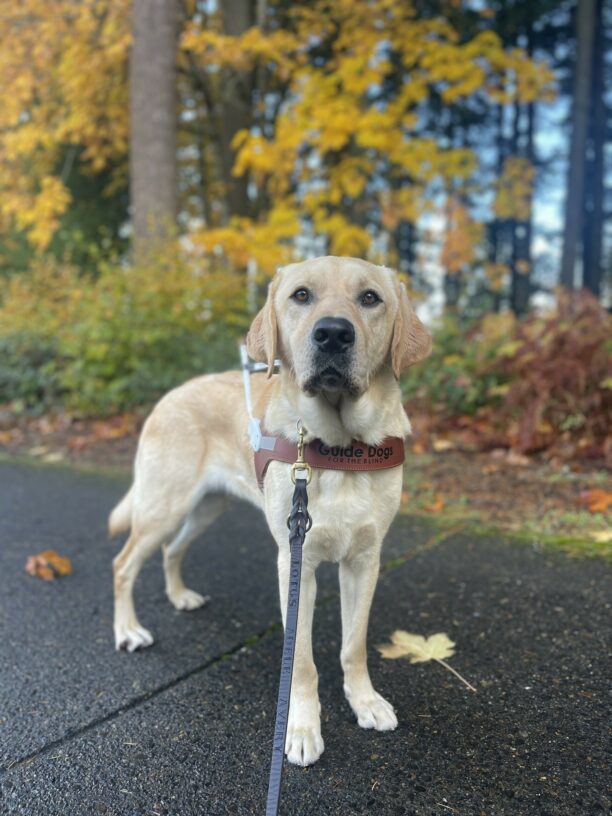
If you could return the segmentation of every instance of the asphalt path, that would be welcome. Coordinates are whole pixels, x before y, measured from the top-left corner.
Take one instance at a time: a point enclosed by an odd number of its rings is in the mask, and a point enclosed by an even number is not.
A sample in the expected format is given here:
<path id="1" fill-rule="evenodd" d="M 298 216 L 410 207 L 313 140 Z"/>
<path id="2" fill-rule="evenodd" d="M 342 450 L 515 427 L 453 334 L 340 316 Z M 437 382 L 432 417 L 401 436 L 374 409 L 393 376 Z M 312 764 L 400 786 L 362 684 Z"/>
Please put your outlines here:
<path id="1" fill-rule="evenodd" d="M 281 640 L 275 569 L 275 546 L 259 513 L 236 502 L 190 550 L 185 567 L 187 585 L 213 598 L 204 608 L 191 612 L 176 612 L 165 598 L 159 557 L 146 566 L 135 590 L 138 614 L 157 639 L 153 647 L 132 655 L 113 650 L 111 560 L 121 543 L 106 540 L 106 515 L 126 488 L 126 481 L 60 468 L 1 462 L 0 481 L 0 816 L 218 816 L 248 816 L 264 812 Z M 336 571 L 331 564 L 321 568 L 314 631 L 315 658 L 319 670 L 325 752 L 315 767 L 285 767 L 281 814 L 369 814 L 431 816 L 596 816 L 610 813 L 610 620 L 612 569 L 600 561 L 582 560 L 463 530 L 442 534 L 423 522 L 404 517 L 397 520 L 387 538 L 370 627 L 370 668 L 375 685 L 396 707 L 400 724 L 394 733 L 376 733 L 359 729 L 343 696 L 339 656 L 340 629 Z M 439 664 L 383 660 L 375 649 L 396 627 L 425 635 L 445 631 L 458 647 L 449 662 L 478 689 L 473 694 Z M 27 555 L 51 548 L 72 559 L 74 574 L 50 584 L 30 577 L 23 572 Z"/>

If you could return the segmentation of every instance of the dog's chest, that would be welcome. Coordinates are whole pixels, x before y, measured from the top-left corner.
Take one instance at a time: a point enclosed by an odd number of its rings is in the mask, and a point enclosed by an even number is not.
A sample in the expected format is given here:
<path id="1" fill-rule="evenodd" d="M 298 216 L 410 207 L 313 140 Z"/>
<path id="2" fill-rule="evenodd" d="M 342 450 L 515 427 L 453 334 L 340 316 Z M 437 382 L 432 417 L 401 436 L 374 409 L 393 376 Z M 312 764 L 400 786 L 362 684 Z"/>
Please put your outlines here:
<path id="1" fill-rule="evenodd" d="M 325 561 L 339 561 L 379 547 L 386 531 L 398 508 L 401 493 L 402 471 L 400 467 L 382 471 L 362 473 L 326 470 L 314 470 L 312 481 L 308 488 L 309 500 L 309 511 L 313 522 L 304 546 L 304 556 L 316 562 Z M 281 467 L 274 474 L 270 473 L 270 485 L 276 492 L 276 498 L 268 503 L 267 516 L 273 533 L 280 544 L 287 534 L 286 520 L 291 501 L 292 487 Z M 278 517 L 282 516 L 282 525 L 276 524 Z"/>

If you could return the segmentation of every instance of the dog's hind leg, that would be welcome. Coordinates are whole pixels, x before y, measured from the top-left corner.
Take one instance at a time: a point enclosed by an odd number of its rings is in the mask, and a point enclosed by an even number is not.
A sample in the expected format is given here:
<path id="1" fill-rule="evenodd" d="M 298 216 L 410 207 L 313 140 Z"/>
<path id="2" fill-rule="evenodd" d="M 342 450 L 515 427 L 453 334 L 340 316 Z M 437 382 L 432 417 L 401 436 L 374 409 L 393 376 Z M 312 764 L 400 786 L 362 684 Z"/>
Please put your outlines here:
<path id="1" fill-rule="evenodd" d="M 188 588 L 184 584 L 181 568 L 184 556 L 191 542 L 209 527 L 220 514 L 226 509 L 228 498 L 220 494 L 211 494 L 204 497 L 187 517 L 182 527 L 174 539 L 164 546 L 164 568 L 166 592 L 169 599 L 176 609 L 183 610 L 192 610 L 200 607 L 210 599 Z"/>
<path id="2" fill-rule="evenodd" d="M 131 652 L 150 645 L 154 642 L 151 633 L 138 622 L 133 599 L 133 587 L 142 566 L 162 545 L 169 533 L 161 527 L 151 527 L 142 532 L 134 529 L 123 548 L 113 561 L 114 581 L 114 622 L 115 644 L 118 650 L 125 649 Z"/>

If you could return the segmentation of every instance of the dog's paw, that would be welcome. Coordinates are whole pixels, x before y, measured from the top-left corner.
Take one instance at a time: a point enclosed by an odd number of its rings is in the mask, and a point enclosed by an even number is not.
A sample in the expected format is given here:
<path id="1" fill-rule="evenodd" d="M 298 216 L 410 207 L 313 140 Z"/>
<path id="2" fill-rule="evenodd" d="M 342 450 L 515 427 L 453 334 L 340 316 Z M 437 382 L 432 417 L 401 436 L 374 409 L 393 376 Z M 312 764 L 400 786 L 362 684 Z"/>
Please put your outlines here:
<path id="1" fill-rule="evenodd" d="M 210 596 L 204 596 L 190 589 L 185 588 L 178 592 L 168 595 L 170 601 L 177 610 L 193 610 L 201 607 L 210 600 Z"/>
<path id="2" fill-rule="evenodd" d="M 367 696 L 360 698 L 350 697 L 349 702 L 357 718 L 359 726 L 366 729 L 374 729 L 380 731 L 388 731 L 393 730 L 398 726 L 398 721 L 394 710 L 391 704 L 384 699 L 381 695 L 375 691 Z"/>
<path id="3" fill-rule="evenodd" d="M 289 724 L 287 735 L 285 750 L 289 762 L 301 766 L 307 766 L 312 764 L 317 761 L 323 752 L 324 748 L 324 743 L 321 734 L 319 724 L 315 726 L 309 727 L 293 727 Z"/>
<path id="4" fill-rule="evenodd" d="M 150 632 L 145 628 L 137 624 L 134 626 L 121 626 L 115 628 L 115 644 L 117 650 L 125 650 L 129 652 L 133 652 L 139 649 L 145 648 L 153 644 L 154 640 Z"/>

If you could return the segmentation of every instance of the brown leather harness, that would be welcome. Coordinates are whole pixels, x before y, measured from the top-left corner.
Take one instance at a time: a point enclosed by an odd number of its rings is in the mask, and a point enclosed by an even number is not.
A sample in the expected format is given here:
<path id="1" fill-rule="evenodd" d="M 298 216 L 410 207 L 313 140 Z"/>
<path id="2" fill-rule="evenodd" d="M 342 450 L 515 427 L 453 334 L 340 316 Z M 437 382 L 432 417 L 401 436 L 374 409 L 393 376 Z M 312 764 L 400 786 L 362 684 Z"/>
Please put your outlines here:
<path id="1" fill-rule="evenodd" d="M 404 439 L 398 437 L 387 437 L 378 444 L 374 445 L 354 440 L 347 447 L 329 446 L 318 438 L 304 445 L 304 459 L 313 468 L 347 471 L 372 471 L 395 467 L 402 464 L 405 459 Z M 282 436 L 270 434 L 263 428 L 259 449 L 254 452 L 255 469 L 259 486 L 262 490 L 267 468 L 271 461 L 279 461 L 291 464 L 295 462 L 298 450 L 297 444 Z"/>

